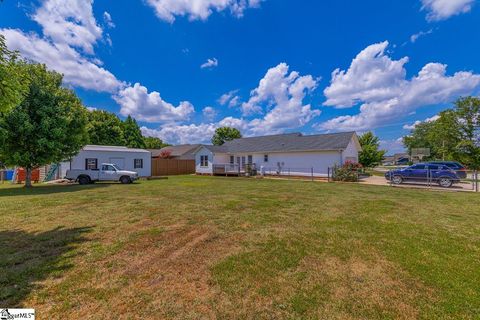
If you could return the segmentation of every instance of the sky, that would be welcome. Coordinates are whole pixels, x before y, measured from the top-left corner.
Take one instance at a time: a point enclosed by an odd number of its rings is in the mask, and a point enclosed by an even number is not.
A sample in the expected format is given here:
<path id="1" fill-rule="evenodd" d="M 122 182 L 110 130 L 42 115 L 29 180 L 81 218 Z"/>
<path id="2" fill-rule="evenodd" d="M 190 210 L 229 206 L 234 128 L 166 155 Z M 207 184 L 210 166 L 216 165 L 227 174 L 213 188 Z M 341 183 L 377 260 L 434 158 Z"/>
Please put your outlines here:
<path id="1" fill-rule="evenodd" d="M 115 113 L 122 119 L 130 115 L 137 119 L 145 135 L 158 137 L 171 144 L 208 143 L 216 128 L 222 126 L 236 127 L 246 136 L 253 136 L 295 132 L 310 134 L 345 131 L 373 132 L 380 137 L 382 146 L 390 153 L 403 151 L 401 138 L 421 122 L 435 120 L 439 112 L 451 107 L 453 102 L 461 96 L 480 95 L 480 6 L 477 0 L 322 0 L 27 0 L 3 0 L 0 4 L 0 34 L 4 35 L 10 49 L 18 50 L 23 56 L 64 74 L 64 85 L 73 89 L 89 109 L 104 109 Z"/>

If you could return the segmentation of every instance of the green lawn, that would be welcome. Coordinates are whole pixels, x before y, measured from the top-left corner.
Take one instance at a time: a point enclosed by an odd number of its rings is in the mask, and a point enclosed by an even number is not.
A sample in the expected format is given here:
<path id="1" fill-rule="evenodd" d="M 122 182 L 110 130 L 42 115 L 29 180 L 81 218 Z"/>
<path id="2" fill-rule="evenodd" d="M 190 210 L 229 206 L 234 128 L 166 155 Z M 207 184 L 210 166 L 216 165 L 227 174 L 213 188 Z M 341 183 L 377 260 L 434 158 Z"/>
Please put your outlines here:
<path id="1" fill-rule="evenodd" d="M 22 306 L 35 308 L 40 319 L 61 318 L 103 318 L 204 319 L 208 318 L 231 319 L 439 319 L 478 319 L 480 315 L 480 198 L 478 194 L 425 191 L 375 186 L 313 182 L 202 177 L 186 176 L 129 185 L 99 184 L 88 186 L 41 186 L 28 190 L 9 185 L 0 185 L 0 306 Z"/>

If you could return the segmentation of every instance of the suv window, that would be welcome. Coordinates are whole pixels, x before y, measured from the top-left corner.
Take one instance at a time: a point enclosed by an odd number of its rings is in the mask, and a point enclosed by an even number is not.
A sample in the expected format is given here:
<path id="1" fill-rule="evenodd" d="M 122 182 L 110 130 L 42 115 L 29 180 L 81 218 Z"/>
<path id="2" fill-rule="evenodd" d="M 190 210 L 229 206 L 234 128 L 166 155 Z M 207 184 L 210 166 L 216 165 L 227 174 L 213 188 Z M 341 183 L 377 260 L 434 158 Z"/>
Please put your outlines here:
<path id="1" fill-rule="evenodd" d="M 426 169 L 426 165 L 422 164 L 418 164 L 413 166 L 410 168 L 414 170 L 419 170 Z"/>

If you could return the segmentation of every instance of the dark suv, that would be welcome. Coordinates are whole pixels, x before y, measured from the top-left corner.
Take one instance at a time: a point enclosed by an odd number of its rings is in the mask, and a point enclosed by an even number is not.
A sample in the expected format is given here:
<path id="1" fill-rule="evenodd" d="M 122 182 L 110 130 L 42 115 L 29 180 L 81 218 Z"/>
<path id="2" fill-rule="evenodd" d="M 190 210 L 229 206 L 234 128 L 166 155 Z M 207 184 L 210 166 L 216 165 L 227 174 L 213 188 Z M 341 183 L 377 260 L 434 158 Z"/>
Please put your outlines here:
<path id="1" fill-rule="evenodd" d="M 385 173 L 385 178 L 392 181 L 395 184 L 399 184 L 410 181 L 421 182 L 436 182 L 442 187 L 449 188 L 455 183 L 461 182 L 455 171 L 446 166 L 428 163 L 420 163 L 409 167 L 397 170 L 393 170 Z"/>
<path id="2" fill-rule="evenodd" d="M 428 164 L 442 165 L 446 166 L 451 169 L 455 171 L 457 175 L 460 179 L 465 179 L 467 178 L 467 174 L 466 169 L 463 165 L 458 162 L 452 161 L 432 161 Z"/>

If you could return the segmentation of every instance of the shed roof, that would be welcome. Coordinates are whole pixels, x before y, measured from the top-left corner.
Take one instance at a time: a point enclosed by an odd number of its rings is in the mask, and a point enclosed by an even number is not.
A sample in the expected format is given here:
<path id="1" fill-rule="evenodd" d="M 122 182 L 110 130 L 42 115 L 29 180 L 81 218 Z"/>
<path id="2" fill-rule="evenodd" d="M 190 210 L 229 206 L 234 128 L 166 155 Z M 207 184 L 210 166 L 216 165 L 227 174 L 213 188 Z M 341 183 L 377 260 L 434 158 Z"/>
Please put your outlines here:
<path id="1" fill-rule="evenodd" d="M 115 152 L 124 152 L 145 153 L 150 153 L 150 151 L 142 149 L 130 148 L 122 146 L 109 146 L 91 145 L 87 145 L 81 150 L 86 151 L 94 151 Z"/>

